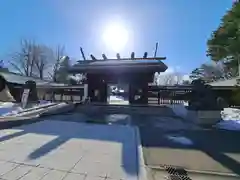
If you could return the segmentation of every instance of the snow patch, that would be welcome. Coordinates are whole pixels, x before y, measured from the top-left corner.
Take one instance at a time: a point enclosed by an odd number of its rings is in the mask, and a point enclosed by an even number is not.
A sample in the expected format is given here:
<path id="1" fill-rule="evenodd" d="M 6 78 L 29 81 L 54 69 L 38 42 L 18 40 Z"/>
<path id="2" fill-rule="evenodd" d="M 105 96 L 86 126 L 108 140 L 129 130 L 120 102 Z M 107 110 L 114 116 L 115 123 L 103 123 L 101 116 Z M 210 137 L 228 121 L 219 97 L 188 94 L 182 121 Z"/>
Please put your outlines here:
<path id="1" fill-rule="evenodd" d="M 220 129 L 231 130 L 238 130 L 236 131 L 240 130 L 240 111 L 239 109 L 231 108 L 225 108 L 224 111 L 221 112 L 222 119 L 223 120 L 219 122 L 215 127 Z"/>
<path id="2" fill-rule="evenodd" d="M 11 112 L 18 112 L 22 110 L 22 108 L 17 104 L 10 102 L 2 102 L 4 103 L 0 103 L 0 115 L 3 116 Z"/>
<path id="3" fill-rule="evenodd" d="M 240 120 L 240 109 L 232 108 L 224 108 L 224 111 L 221 112 L 222 118 L 224 120 Z"/>
<path id="4" fill-rule="evenodd" d="M 240 120 L 229 120 L 225 121 L 226 120 L 219 122 L 215 127 L 220 129 L 231 130 L 240 131 Z"/>
<path id="5" fill-rule="evenodd" d="M 6 102 L 0 102 L 0 116 L 3 116 L 16 115 L 21 112 L 27 109 L 31 109 L 38 108 L 38 107 L 44 105 L 52 103 L 48 101 L 40 101 L 39 103 L 34 105 L 30 108 L 27 108 L 25 109 L 20 106 L 22 105 L 18 103 Z"/>
<path id="6" fill-rule="evenodd" d="M 240 130 L 240 109 L 232 108 L 226 108 L 221 112 L 221 116 L 222 120 L 218 123 L 214 126 L 219 129 L 232 130 Z M 192 122 L 196 121 L 194 117 L 188 117 L 188 110 L 186 109 L 184 104 L 180 104 L 178 105 L 168 105 L 168 107 L 172 109 L 175 114 L 176 115 L 186 120 L 190 120 Z"/>

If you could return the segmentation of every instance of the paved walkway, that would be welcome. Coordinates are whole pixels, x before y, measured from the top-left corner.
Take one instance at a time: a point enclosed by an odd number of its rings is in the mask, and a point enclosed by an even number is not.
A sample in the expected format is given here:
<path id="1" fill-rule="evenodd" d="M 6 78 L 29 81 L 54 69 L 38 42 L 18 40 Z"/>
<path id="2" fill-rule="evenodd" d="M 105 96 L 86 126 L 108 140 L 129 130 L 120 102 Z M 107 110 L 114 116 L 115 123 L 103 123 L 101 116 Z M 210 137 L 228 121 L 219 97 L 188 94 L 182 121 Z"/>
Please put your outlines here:
<path id="1" fill-rule="evenodd" d="M 236 177 L 233 179 L 240 179 L 240 144 L 235 142 L 238 142 L 240 138 L 240 132 L 236 131 L 208 130 L 190 130 L 175 130 L 169 129 L 169 131 L 163 126 L 165 130 L 164 132 L 161 127 L 140 127 L 141 137 L 143 148 L 144 155 L 146 164 L 152 167 L 159 167 L 165 165 L 175 167 L 180 167 L 188 171 L 197 172 L 205 172 L 213 174 L 222 174 L 234 176 Z"/>
<path id="2" fill-rule="evenodd" d="M 104 125 L 90 125 L 76 122 L 56 121 L 43 121 L 37 123 L 0 131 L 0 178 L 8 180 L 14 180 L 18 179 L 23 180 L 48 180 L 57 180 L 61 179 L 68 180 L 102 180 L 106 179 L 113 180 L 129 180 L 146 180 L 145 175 L 145 170 L 143 166 L 143 159 L 141 155 L 137 129 L 132 127 L 114 125 L 110 126 Z"/>

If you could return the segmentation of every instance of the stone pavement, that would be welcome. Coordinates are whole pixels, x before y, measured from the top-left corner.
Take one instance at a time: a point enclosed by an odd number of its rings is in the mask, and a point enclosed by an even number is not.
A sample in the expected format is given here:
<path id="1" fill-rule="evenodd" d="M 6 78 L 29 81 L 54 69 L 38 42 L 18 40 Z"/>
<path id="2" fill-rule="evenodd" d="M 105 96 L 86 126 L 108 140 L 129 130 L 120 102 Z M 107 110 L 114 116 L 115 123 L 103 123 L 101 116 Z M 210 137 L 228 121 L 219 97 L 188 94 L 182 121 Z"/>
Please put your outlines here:
<path id="1" fill-rule="evenodd" d="M 11 180 L 39 180 L 57 180 L 61 179 L 68 180 L 103 180 L 107 179 L 112 180 L 129 180 L 146 180 L 146 174 L 141 151 L 139 136 L 137 128 L 133 127 L 114 125 L 91 125 L 82 123 L 61 121 L 51 121 L 47 120 L 36 123 L 22 126 L 11 129 L 0 130 L 0 179 Z"/>
<path id="2" fill-rule="evenodd" d="M 214 173 L 219 174 L 230 175 L 235 177 L 235 179 L 240 179 L 240 144 L 235 142 L 238 142 L 240 138 L 240 131 L 210 130 L 206 129 L 194 130 L 178 130 L 172 131 L 171 128 L 168 132 L 167 130 L 163 131 L 160 127 L 140 127 L 141 137 L 145 161 L 145 164 L 151 167 L 159 167 L 165 165 L 176 167 L 181 167 L 189 172 L 202 172 L 214 174 Z"/>

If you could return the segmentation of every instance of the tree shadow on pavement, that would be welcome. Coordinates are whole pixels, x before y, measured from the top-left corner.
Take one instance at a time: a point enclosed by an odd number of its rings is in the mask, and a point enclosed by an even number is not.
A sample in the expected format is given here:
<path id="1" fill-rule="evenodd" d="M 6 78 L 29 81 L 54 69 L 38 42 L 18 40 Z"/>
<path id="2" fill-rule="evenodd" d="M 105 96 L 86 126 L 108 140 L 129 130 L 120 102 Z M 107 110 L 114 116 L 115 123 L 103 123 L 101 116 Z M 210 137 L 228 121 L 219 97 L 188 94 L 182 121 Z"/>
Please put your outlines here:
<path id="1" fill-rule="evenodd" d="M 6 141 L 16 137 L 31 133 L 35 134 L 55 136 L 57 137 L 53 139 L 44 144 L 32 152 L 28 156 L 29 159 L 37 159 L 41 157 L 46 155 L 52 151 L 65 143 L 69 140 L 74 139 L 82 139 L 97 140 L 101 141 L 121 143 L 122 145 L 121 155 L 122 161 L 122 166 L 126 173 L 132 175 L 138 175 L 139 171 L 138 150 L 139 143 L 138 145 L 136 140 L 137 136 L 136 133 L 136 129 L 132 127 L 111 125 L 113 126 L 101 125 L 93 125 L 81 123 L 74 122 L 54 121 L 42 121 L 29 125 L 25 125 L 14 128 L 23 131 L 7 135 L 0 138 L 0 142 Z M 97 146 L 92 148 L 98 148 Z"/>
<path id="2" fill-rule="evenodd" d="M 215 130 L 193 130 L 173 131 L 163 132 L 160 128 L 148 127 L 140 127 L 141 139 L 143 147 L 148 150 L 148 153 L 153 153 L 154 148 L 154 155 L 155 158 L 148 156 L 144 158 L 151 164 L 153 160 L 155 164 L 162 164 L 167 162 L 184 166 L 188 166 L 186 168 L 197 167 L 201 169 L 194 169 L 199 170 L 204 169 L 208 166 L 214 169 L 219 169 L 219 166 L 223 166 L 231 172 L 237 175 L 240 175 L 240 144 L 236 142 L 240 139 L 240 132 L 235 131 Z M 212 160 L 216 161 L 212 167 L 209 165 L 213 162 Z M 180 138 L 184 139 L 185 138 L 184 142 L 180 142 Z M 191 143 L 186 142 L 190 141 Z"/>

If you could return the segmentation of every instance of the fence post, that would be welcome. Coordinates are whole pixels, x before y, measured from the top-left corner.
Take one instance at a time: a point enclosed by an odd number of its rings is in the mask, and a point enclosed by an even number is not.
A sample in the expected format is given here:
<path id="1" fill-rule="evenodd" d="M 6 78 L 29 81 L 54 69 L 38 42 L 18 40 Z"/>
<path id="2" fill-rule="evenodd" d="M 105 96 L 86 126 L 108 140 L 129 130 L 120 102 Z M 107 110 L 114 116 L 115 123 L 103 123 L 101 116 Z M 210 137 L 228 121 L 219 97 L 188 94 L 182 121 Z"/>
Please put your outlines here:
<path id="1" fill-rule="evenodd" d="M 63 92 L 61 90 L 61 101 L 63 101 Z"/>
<path id="2" fill-rule="evenodd" d="M 85 101 L 87 99 L 88 95 L 88 84 L 84 84 L 84 92 L 83 101 Z"/>
<path id="3" fill-rule="evenodd" d="M 73 96 L 73 89 L 70 89 L 71 94 L 70 92 L 71 95 L 70 96 L 70 101 L 73 102 L 74 101 Z"/>
<path id="4" fill-rule="evenodd" d="M 55 96 L 54 89 L 51 93 L 51 98 L 50 96 L 51 102 L 53 102 L 55 101 Z"/>
<path id="5" fill-rule="evenodd" d="M 160 91 L 158 91 L 158 105 L 160 105 Z"/>

